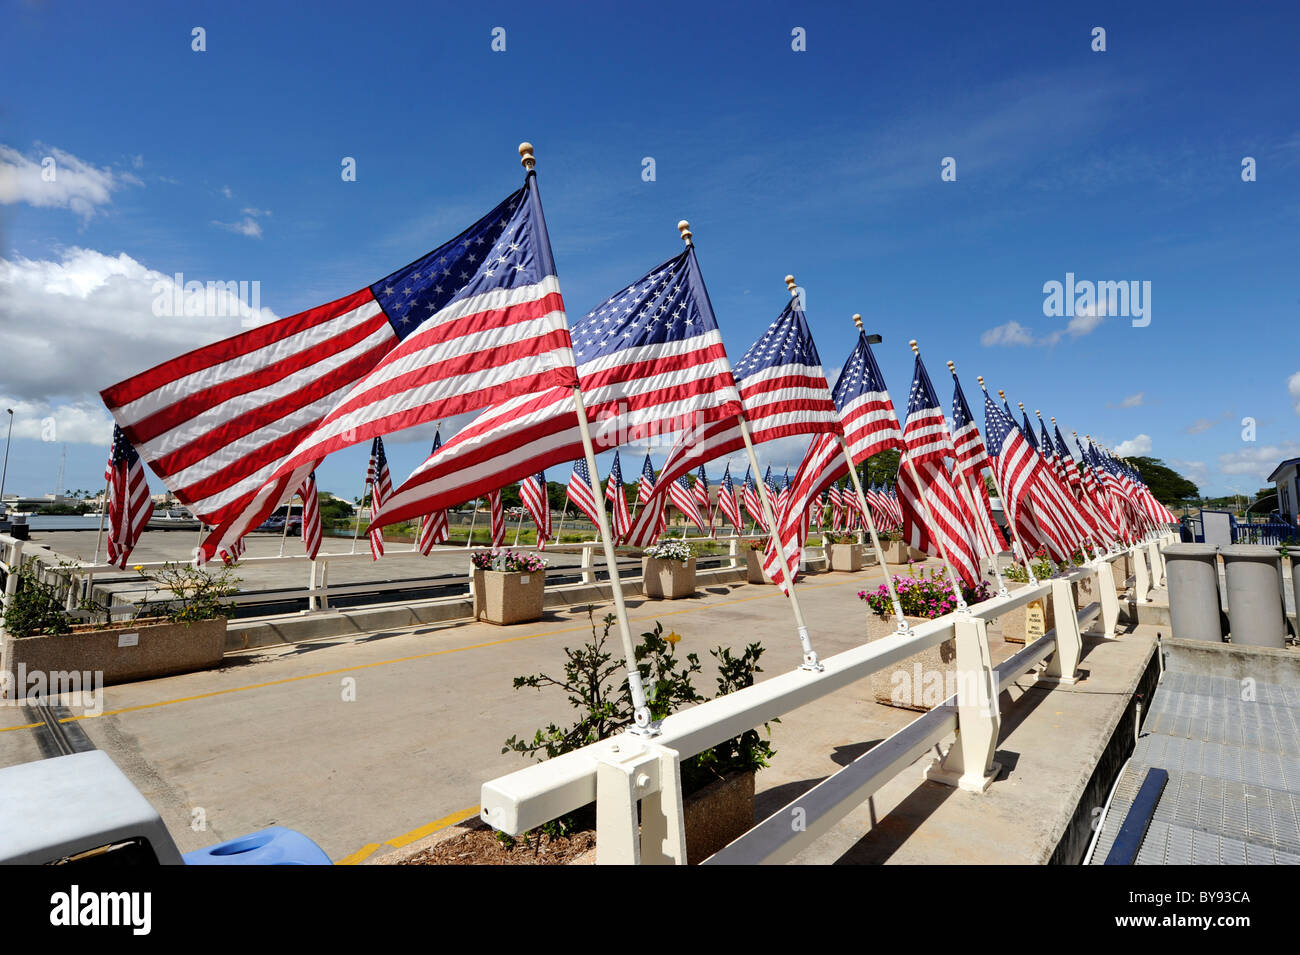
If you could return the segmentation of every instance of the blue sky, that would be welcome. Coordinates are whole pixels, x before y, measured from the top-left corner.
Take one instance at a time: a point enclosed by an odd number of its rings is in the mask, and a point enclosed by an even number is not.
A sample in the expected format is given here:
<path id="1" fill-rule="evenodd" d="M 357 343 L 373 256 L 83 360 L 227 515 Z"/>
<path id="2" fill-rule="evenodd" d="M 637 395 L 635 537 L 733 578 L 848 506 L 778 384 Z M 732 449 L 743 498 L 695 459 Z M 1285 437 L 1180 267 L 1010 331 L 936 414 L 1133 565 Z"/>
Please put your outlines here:
<path id="1" fill-rule="evenodd" d="M 854 311 L 886 339 L 876 352 L 896 401 L 910 385 L 909 337 L 918 339 L 945 404 L 952 394 L 943 361 L 954 359 L 973 402 L 976 374 L 1074 430 L 1169 461 L 1211 493 L 1254 490 L 1279 459 L 1300 454 L 1300 188 L 1300 68 L 1294 52 L 1300 17 L 1294 4 L 1028 5 L 908 4 L 889 9 L 823 4 L 492 5 L 396 4 L 132 4 L 128 12 L 90 3 L 6 3 L 0 52 L 0 208 L 0 355 L 0 397 L 19 409 L 6 489 L 32 495 L 53 489 L 61 445 L 67 443 L 67 487 L 99 487 L 110 429 L 97 390 L 176 353 L 239 331 L 238 319 L 154 317 L 147 292 L 154 272 L 197 280 L 260 281 L 261 304 L 281 317 L 357 290 L 448 239 L 520 184 L 517 143 L 532 140 L 561 284 L 572 317 L 680 250 L 676 220 L 691 219 L 703 272 L 733 361 L 783 308 L 787 271 L 805 288 L 809 318 L 828 372 L 839 367 L 851 349 Z M 1043 284 L 1076 280 L 1151 282 L 1150 325 L 1121 316 L 1045 317 Z M 349 497 L 361 491 L 366 451 L 354 447 L 321 466 L 321 486 Z M 428 452 L 426 434 L 388 444 L 394 478 L 404 477 Z M 65 173 L 55 199 L 28 184 L 46 155 Z M 771 463 L 797 465 L 797 446 L 768 449 Z M 357 159 L 357 182 L 341 181 L 342 157 Z M 956 159 L 956 181 L 940 180 L 943 157 Z M 1241 181 L 1245 156 L 1256 159 L 1257 181 Z M 193 27 L 206 30 L 206 52 L 191 50 Z M 793 28 L 806 29 L 807 50 L 791 50 Z M 1090 49 L 1096 26 L 1106 29 L 1106 52 Z M 506 29 L 506 51 L 491 51 L 496 26 Z M 642 181 L 643 158 L 654 157 L 655 181 Z M 1244 417 L 1255 419 L 1255 441 L 1242 440 Z M 55 421 L 54 441 L 40 439 L 44 420 Z"/>

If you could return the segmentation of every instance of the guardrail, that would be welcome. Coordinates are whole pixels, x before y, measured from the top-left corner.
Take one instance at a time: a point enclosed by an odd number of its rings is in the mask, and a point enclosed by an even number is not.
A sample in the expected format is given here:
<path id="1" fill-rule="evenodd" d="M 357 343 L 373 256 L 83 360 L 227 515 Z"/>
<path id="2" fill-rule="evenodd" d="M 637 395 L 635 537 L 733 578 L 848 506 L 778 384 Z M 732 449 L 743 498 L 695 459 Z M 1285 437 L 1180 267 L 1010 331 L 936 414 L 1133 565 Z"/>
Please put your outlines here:
<path id="1" fill-rule="evenodd" d="M 359 552 L 319 553 L 314 560 L 303 555 L 243 557 L 238 563 L 254 572 L 259 567 L 287 564 L 308 564 L 308 578 L 304 586 L 238 593 L 228 600 L 238 608 L 306 599 L 307 613 L 329 611 L 331 597 L 394 593 L 416 589 L 464 588 L 463 592 L 444 595 L 451 600 L 473 595 L 472 573 L 444 573 L 413 579 L 330 584 L 329 575 L 331 563 L 373 560 L 367 548 Z M 163 569 L 169 561 L 132 561 L 127 572 L 111 564 L 70 559 L 43 545 L 24 542 L 0 533 L 0 568 L 6 579 L 0 594 L 0 613 L 17 584 L 17 575 L 8 572 L 10 567 L 18 568 L 25 557 L 36 557 L 43 580 L 57 583 L 69 611 L 88 595 L 88 582 L 120 584 L 124 576 L 141 580 L 140 591 L 120 590 L 114 594 L 115 606 L 118 599 L 127 601 L 146 598 L 148 589 L 137 572 Z M 766 540 L 767 534 L 733 534 L 710 537 L 679 538 L 692 545 L 726 545 L 727 553 L 700 557 L 698 563 L 740 568 L 746 564 L 743 549 L 746 542 Z M 595 583 L 602 571 L 595 553 L 602 545 L 596 540 L 547 545 L 544 553 L 582 553 L 580 567 L 567 569 L 585 584 Z M 451 555 L 490 551 L 490 545 L 436 547 L 434 554 Z M 810 546 L 806 551 L 806 564 L 817 567 L 824 559 L 818 547 Z M 641 548 L 616 548 L 621 557 L 640 559 Z M 417 549 L 398 550 L 389 547 L 389 557 L 419 556 Z M 511 549 L 522 551 L 538 551 L 536 544 Z"/>
<path id="2" fill-rule="evenodd" d="M 597 863 L 682 863 L 686 862 L 679 761 L 863 679 L 916 653 L 954 638 L 956 646 L 957 693 L 791 804 L 805 813 L 801 826 L 792 826 L 784 809 L 711 858 L 715 862 L 777 862 L 794 856 L 947 734 L 960 728 L 955 744 L 929 768 L 929 778 L 975 792 L 984 792 L 998 773 L 993 757 L 999 731 L 998 692 L 1011 681 L 1046 658 L 1042 681 L 1068 683 L 1076 681 L 1084 628 L 1099 620 L 1102 637 L 1114 637 L 1119 607 L 1112 562 L 1126 554 L 1134 565 L 1135 599 L 1145 600 L 1150 586 L 1159 585 L 1165 576 L 1159 544 L 1174 538 L 1165 534 L 1084 565 L 1064 575 L 986 602 L 963 614 L 952 614 L 824 659 L 822 671 L 794 670 L 665 718 L 651 737 L 627 732 L 484 783 L 481 790 L 481 818 L 495 828 L 514 836 L 595 801 L 597 809 Z M 1057 627 L 995 668 L 989 661 L 987 622 L 1009 611 L 1044 598 L 1052 599 Z M 1096 578 L 1098 600 L 1077 611 L 1074 585 L 1086 578 Z"/>
<path id="3" fill-rule="evenodd" d="M 1235 522 L 1232 529 L 1233 543 L 1279 545 L 1285 543 L 1300 543 L 1300 528 L 1284 522 L 1269 522 L 1253 523 Z"/>

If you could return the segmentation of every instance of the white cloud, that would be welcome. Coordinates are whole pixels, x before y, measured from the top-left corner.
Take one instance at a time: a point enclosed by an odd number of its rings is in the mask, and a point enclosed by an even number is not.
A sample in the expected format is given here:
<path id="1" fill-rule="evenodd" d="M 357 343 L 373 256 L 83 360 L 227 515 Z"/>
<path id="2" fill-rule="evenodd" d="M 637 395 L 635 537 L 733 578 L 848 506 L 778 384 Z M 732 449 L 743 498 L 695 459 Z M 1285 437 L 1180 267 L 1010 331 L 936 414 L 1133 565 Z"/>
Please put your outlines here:
<path id="1" fill-rule="evenodd" d="M 1206 483 L 1208 476 L 1208 468 L 1205 462 L 1201 461 L 1173 459 L 1169 459 L 1167 463 L 1173 468 L 1200 487 Z"/>
<path id="2" fill-rule="evenodd" d="M 997 346 L 1002 345 L 1013 346 L 1034 344 L 1034 337 L 1028 329 L 1017 322 L 1012 321 L 988 330 L 981 335 L 981 344 L 985 346 Z"/>
<path id="3" fill-rule="evenodd" d="M 1140 392 L 1133 395 L 1127 396 L 1121 401 L 1120 406 L 1125 408 L 1140 407 L 1144 402 L 1144 392 Z"/>
<path id="4" fill-rule="evenodd" d="M 1115 449 L 1115 454 L 1120 457 L 1124 457 L 1148 454 L 1152 449 L 1152 440 L 1148 434 L 1139 434 L 1133 438 L 1123 441 Z"/>
<path id="5" fill-rule="evenodd" d="M 1278 444 L 1255 447 L 1251 445 L 1236 452 L 1218 454 L 1219 468 L 1223 473 L 1249 475 L 1258 480 L 1261 487 L 1269 475 L 1283 460 L 1300 456 L 1300 441 L 1285 441 Z"/>
<path id="6" fill-rule="evenodd" d="M 260 224 L 250 216 L 246 216 L 243 220 L 236 222 L 224 222 L 216 220 L 211 221 L 213 225 L 236 233 L 255 238 L 261 238 L 263 233 Z"/>
<path id="7" fill-rule="evenodd" d="M 112 257 L 91 249 L 71 248 L 63 251 L 61 260 L 0 259 L 0 335 L 8 360 L 3 371 L 3 390 L 16 401 L 31 401 L 42 407 L 98 407 L 98 391 L 129 376 L 189 350 L 244 331 L 237 297 L 222 289 L 208 294 L 204 316 L 155 314 L 159 300 L 170 306 L 175 292 L 174 278 L 148 268 L 124 253 Z M 275 318 L 269 309 L 263 309 L 259 322 Z"/>
<path id="8" fill-rule="evenodd" d="M 224 197 L 228 199 L 233 198 L 233 192 L 229 186 L 222 186 L 222 193 Z"/>
<path id="9" fill-rule="evenodd" d="M 1057 344 L 1067 336 L 1073 340 L 1090 333 L 1100 325 L 1104 319 L 1103 315 L 1082 312 L 1071 318 L 1065 329 L 1058 329 L 1044 336 L 1036 336 L 1031 329 L 1015 321 L 1011 321 L 986 331 L 981 336 L 981 344 L 985 346 L 1029 346 L 1033 345 L 1052 346 Z"/>
<path id="10" fill-rule="evenodd" d="M 15 440 L 22 439 L 41 440 L 51 442 L 108 446 L 112 435 L 112 419 L 102 402 L 97 399 L 83 398 L 67 401 L 27 400 L 0 395 L 0 408 L 11 408 L 14 412 L 13 436 Z M 0 412 L 0 422 L 9 417 Z"/>
<path id="11" fill-rule="evenodd" d="M 111 203 L 111 194 L 123 187 L 124 183 L 140 184 L 140 180 L 134 176 L 115 173 L 110 167 L 99 168 L 63 150 L 37 143 L 33 155 L 29 157 L 9 146 L 0 145 L 0 204 L 26 203 L 36 207 L 67 208 L 82 219 L 83 226 L 100 208 Z"/>
<path id="12" fill-rule="evenodd" d="M 1288 378 L 1288 391 L 1293 402 L 1293 407 L 1296 414 L 1300 415 L 1300 370 Z"/>

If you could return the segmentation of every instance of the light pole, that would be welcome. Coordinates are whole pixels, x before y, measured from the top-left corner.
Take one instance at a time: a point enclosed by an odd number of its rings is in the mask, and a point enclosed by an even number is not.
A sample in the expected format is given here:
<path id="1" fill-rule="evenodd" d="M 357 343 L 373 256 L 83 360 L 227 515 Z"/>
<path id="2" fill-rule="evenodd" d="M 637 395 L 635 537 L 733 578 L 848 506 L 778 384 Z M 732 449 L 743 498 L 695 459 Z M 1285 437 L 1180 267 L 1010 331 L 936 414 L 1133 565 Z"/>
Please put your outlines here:
<path id="1" fill-rule="evenodd" d="M 0 472 L 0 510 L 4 510 L 3 499 L 3 495 L 5 480 L 7 476 L 7 461 L 12 430 L 14 415 L 13 408 L 6 409 L 9 416 L 8 430 L 6 440 L 3 468 Z"/>

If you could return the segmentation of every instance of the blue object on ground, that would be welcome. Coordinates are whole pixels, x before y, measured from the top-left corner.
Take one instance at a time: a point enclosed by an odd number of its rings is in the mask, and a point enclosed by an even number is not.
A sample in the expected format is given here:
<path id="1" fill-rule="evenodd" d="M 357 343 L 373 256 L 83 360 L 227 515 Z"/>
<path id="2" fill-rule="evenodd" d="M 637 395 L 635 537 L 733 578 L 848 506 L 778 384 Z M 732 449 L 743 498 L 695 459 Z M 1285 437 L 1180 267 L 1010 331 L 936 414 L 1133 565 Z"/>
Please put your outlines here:
<path id="1" fill-rule="evenodd" d="M 186 865 L 332 865 L 330 859 L 314 842 L 301 833 L 284 827 L 274 826 L 254 833 L 184 854 L 183 858 Z"/>
<path id="2" fill-rule="evenodd" d="M 1105 865 L 1132 865 L 1136 859 L 1162 793 L 1168 781 L 1168 773 L 1163 769 L 1153 767 L 1149 769 L 1106 859 Z"/>

